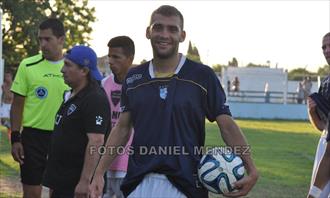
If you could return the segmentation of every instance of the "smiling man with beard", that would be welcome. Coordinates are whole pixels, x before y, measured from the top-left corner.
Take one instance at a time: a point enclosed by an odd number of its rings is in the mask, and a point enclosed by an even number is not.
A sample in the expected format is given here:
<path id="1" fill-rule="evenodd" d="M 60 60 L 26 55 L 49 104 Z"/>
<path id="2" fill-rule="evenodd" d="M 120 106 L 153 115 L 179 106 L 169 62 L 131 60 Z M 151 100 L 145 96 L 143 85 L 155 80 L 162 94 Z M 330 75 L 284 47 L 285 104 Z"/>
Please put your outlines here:
<path id="1" fill-rule="evenodd" d="M 218 125 L 224 140 L 231 147 L 248 145 L 241 131 L 232 118 L 229 108 L 226 104 L 226 98 L 220 82 L 211 68 L 188 59 L 178 52 L 179 44 L 185 40 L 186 34 L 183 28 L 184 22 L 182 14 L 173 6 L 164 5 L 155 10 L 151 16 L 150 24 L 146 31 L 146 37 L 150 40 L 153 51 L 153 60 L 131 69 L 128 73 L 122 89 L 121 106 L 122 110 L 117 125 L 113 128 L 105 146 L 113 147 L 124 146 L 128 140 L 130 129 L 134 127 L 134 135 L 131 146 L 133 151 L 129 158 L 127 174 L 121 187 L 125 197 L 208 197 L 208 191 L 202 187 L 197 178 L 197 167 L 202 155 L 194 153 L 196 147 L 202 147 L 205 143 L 205 118 L 211 121 L 216 121 Z M 241 156 L 248 174 L 234 185 L 237 191 L 226 195 L 234 197 L 245 195 L 249 192 L 257 181 L 258 174 L 251 157 L 249 154 Z M 103 175 L 116 156 L 116 152 L 102 156 L 91 185 L 92 197 L 97 197 L 102 194 Z M 158 147 L 166 147 L 185 148 L 174 153 L 149 154 Z M 140 153 L 141 148 L 146 148 L 147 154 Z"/>

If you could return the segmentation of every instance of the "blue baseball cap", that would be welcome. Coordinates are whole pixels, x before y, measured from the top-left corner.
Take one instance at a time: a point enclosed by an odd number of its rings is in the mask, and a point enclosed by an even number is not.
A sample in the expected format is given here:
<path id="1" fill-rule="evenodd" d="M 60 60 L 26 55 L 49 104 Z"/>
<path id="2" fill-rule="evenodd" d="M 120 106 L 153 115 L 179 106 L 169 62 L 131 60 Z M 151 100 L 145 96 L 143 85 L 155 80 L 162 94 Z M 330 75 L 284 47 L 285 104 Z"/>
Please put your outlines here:
<path id="1" fill-rule="evenodd" d="M 101 74 L 98 69 L 97 64 L 97 56 L 93 49 L 87 46 L 80 45 L 78 46 L 74 46 L 73 48 L 69 49 L 65 55 L 65 59 L 66 58 L 78 65 L 82 66 L 83 67 L 88 67 L 90 71 L 93 78 L 99 81 L 103 78 Z"/>

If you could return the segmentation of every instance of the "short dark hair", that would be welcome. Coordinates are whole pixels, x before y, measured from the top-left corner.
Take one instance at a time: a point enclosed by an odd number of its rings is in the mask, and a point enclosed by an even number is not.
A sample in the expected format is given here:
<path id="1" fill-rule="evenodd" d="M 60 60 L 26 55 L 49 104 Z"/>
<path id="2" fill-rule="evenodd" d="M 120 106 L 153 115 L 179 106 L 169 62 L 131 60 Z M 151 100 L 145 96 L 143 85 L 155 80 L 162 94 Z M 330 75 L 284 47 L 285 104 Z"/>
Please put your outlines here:
<path id="1" fill-rule="evenodd" d="M 324 38 L 330 36 L 330 32 L 326 33 L 323 37 Z"/>
<path id="2" fill-rule="evenodd" d="M 118 36 L 113 38 L 109 41 L 107 46 L 110 48 L 113 48 L 118 47 L 122 48 L 124 53 L 126 57 L 134 56 L 135 52 L 135 46 L 133 41 L 130 37 L 126 36 Z"/>
<path id="3" fill-rule="evenodd" d="M 168 17 L 173 16 L 177 16 L 179 17 L 181 21 L 181 25 L 180 27 L 183 31 L 184 23 L 184 19 L 182 13 L 176 8 L 172 6 L 168 5 L 162 5 L 154 11 L 153 12 L 151 16 L 150 22 L 150 26 L 152 23 L 152 21 L 155 14 L 159 14 Z"/>
<path id="4" fill-rule="evenodd" d="M 63 23 L 59 20 L 55 18 L 49 18 L 45 20 L 39 25 L 39 28 L 40 30 L 51 29 L 54 35 L 58 38 L 65 35 L 65 32 Z"/>

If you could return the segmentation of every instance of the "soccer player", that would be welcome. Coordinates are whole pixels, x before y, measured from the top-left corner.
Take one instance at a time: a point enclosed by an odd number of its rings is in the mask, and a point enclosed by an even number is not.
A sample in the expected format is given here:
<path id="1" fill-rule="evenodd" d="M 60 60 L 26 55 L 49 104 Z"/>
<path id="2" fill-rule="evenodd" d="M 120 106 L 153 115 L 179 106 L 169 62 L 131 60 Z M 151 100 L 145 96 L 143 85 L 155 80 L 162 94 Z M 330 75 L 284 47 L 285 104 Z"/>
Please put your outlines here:
<path id="1" fill-rule="evenodd" d="M 206 116 L 210 121 L 217 121 L 222 137 L 228 146 L 246 146 L 247 142 L 239 128 L 232 119 L 229 107 L 225 104 L 226 100 L 224 92 L 216 75 L 210 67 L 191 61 L 178 52 L 179 43 L 185 40 L 184 22 L 182 14 L 173 6 L 163 5 L 152 13 L 149 27 L 146 30 L 146 37 L 150 40 L 153 51 L 153 60 L 130 69 L 123 84 L 121 102 L 122 110 L 117 125 L 113 128 L 105 146 L 114 147 L 125 145 L 129 137 L 129 132 L 133 125 L 134 133 L 132 144 L 132 154 L 129 158 L 127 174 L 121 187 L 125 196 L 132 197 L 208 197 L 208 191 L 199 184 L 197 173 L 197 167 L 202 155 L 194 153 L 195 148 L 202 147 L 205 141 L 205 120 Z M 248 174 L 241 180 L 235 183 L 236 191 L 225 195 L 235 197 L 245 195 L 252 189 L 258 178 L 258 174 L 250 154 L 241 155 Z M 91 185 L 92 197 L 100 196 L 103 186 L 103 175 L 116 156 L 113 152 L 102 156 Z M 154 151 L 160 147 L 169 149 L 168 153 L 161 154 Z"/>
<path id="2" fill-rule="evenodd" d="M 65 38 L 65 33 L 63 23 L 57 19 L 47 19 L 40 24 L 38 32 L 38 40 L 42 53 L 36 55 L 25 59 L 20 64 L 16 76 L 12 85 L 11 90 L 14 94 L 10 117 L 12 130 L 11 136 L 12 148 L 12 155 L 15 161 L 19 162 L 20 166 L 21 181 L 23 185 L 23 197 L 28 198 L 36 198 L 41 197 L 41 185 L 42 177 L 46 164 L 46 159 L 51 135 L 54 125 L 55 115 L 62 101 L 64 91 L 68 89 L 67 85 L 64 83 L 63 76 L 60 71 L 63 65 L 63 58 L 62 51 Z M 21 133 L 21 125 L 23 128 Z"/>
<path id="3" fill-rule="evenodd" d="M 330 108 L 330 91 L 329 86 L 330 80 L 330 76 L 327 76 L 322 82 L 318 92 L 311 95 L 308 99 L 308 110 L 310 121 L 317 129 L 323 132 L 320 138 L 317 150 L 315 157 L 310 189 L 309 193 L 309 197 L 320 198 L 328 198 L 330 191 L 330 174 L 329 170 L 330 160 L 330 150 L 328 142 L 330 138 L 329 130 Z M 330 64 L 330 32 L 323 37 L 322 46 L 323 54 L 329 66 Z"/>
<path id="4" fill-rule="evenodd" d="M 51 141 L 49 156 L 43 180 L 43 184 L 53 190 L 51 198 L 59 198 L 88 197 L 88 188 L 99 157 L 97 150 L 104 142 L 104 134 L 110 130 L 110 117 L 109 104 L 105 93 L 97 81 L 99 81 L 103 78 L 97 68 L 97 57 L 94 51 L 90 48 L 86 46 L 75 46 L 66 53 L 62 71 L 65 81 L 72 89 L 65 93 L 64 100 L 56 115 L 54 130 Z"/>
<path id="5" fill-rule="evenodd" d="M 112 127 L 114 127 L 118 120 L 120 113 L 120 101 L 122 86 L 128 71 L 132 64 L 134 57 L 135 52 L 135 48 L 133 40 L 126 36 L 119 36 L 111 39 L 108 43 L 108 53 L 110 68 L 113 73 L 106 78 L 102 80 L 102 85 L 105 90 L 107 94 L 110 105 L 111 115 L 111 119 Z M 121 153 L 112 163 L 107 174 L 107 186 L 105 195 L 102 197 L 106 198 L 110 198 L 114 196 L 114 195 L 118 198 L 122 198 L 124 197 L 120 189 L 120 186 L 125 176 L 127 171 L 128 157 L 128 150 L 132 140 L 132 134 L 124 150 L 122 149 Z"/>

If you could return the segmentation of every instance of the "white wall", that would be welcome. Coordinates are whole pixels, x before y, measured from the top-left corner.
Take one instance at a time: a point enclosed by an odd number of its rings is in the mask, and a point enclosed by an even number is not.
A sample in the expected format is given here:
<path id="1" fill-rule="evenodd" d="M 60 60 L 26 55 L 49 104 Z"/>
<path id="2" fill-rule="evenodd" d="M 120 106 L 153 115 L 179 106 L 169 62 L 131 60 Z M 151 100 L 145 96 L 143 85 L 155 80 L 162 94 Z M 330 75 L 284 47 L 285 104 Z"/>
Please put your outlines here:
<path id="1" fill-rule="evenodd" d="M 230 102 L 229 104 L 231 112 L 234 118 L 241 118 L 264 119 L 274 119 L 297 120 L 308 120 L 308 116 L 307 109 L 306 105 L 302 104 L 282 104 L 260 103 L 248 103 Z"/>
<path id="2" fill-rule="evenodd" d="M 222 74 L 222 79 L 221 83 L 226 91 L 227 81 L 228 80 L 232 81 L 237 76 L 240 81 L 240 90 L 249 91 L 264 91 L 266 82 L 268 82 L 269 86 L 269 91 L 278 91 L 282 92 L 285 90 L 286 84 L 285 84 L 287 72 L 282 69 L 271 68 L 255 67 L 224 67 Z M 296 92 L 299 81 L 287 81 L 287 92 Z M 315 80 L 312 87 L 312 92 L 317 92 L 318 88 L 318 84 Z"/>
<path id="3" fill-rule="evenodd" d="M 264 91 L 265 85 L 267 81 L 269 84 L 269 91 L 283 91 L 285 76 L 283 69 L 266 68 L 258 67 L 227 67 L 226 66 L 224 74 L 223 72 L 223 77 L 225 77 L 232 82 L 236 75 L 239 79 L 240 83 L 240 90 L 244 90 L 249 91 L 247 90 L 260 91 Z M 228 83 L 224 82 L 222 83 L 225 85 Z M 277 86 L 272 86 L 275 85 Z"/>

